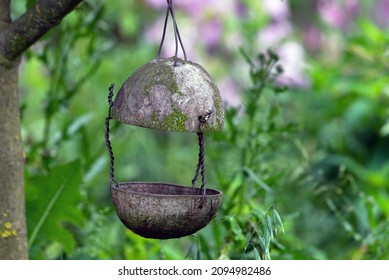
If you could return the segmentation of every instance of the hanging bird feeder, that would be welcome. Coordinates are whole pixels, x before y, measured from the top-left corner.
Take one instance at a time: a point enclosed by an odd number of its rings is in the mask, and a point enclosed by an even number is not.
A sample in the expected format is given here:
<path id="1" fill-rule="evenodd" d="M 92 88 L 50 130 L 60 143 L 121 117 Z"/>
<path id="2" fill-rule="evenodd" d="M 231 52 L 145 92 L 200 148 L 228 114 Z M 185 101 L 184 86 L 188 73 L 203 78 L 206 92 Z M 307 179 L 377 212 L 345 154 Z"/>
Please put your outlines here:
<path id="1" fill-rule="evenodd" d="M 137 234 L 147 238 L 166 239 L 183 237 L 194 233 L 206 226 L 214 217 L 222 201 L 223 193 L 217 190 L 206 188 L 205 161 L 205 148 L 204 133 L 223 130 L 224 114 L 222 101 L 216 84 L 204 68 L 195 63 L 188 61 L 185 52 L 175 18 L 172 0 L 167 0 L 167 8 L 162 38 L 157 58 L 138 69 L 129 77 L 118 92 L 113 102 L 114 84 L 110 86 L 108 95 L 109 111 L 105 124 L 106 131 L 105 136 L 106 143 L 110 158 L 110 190 L 114 206 L 118 216 L 125 226 Z M 191 186 L 183 186 L 165 183 L 145 182 L 131 182 L 117 183 L 114 174 L 114 156 L 109 137 L 109 123 L 112 118 L 120 122 L 131 125 L 167 131 L 184 131 L 197 133 L 199 144 L 199 158 Z M 176 49 L 174 57 L 169 58 L 161 58 L 161 50 L 164 42 L 169 13 L 173 22 Z M 177 58 L 179 43 L 184 55 L 184 59 Z M 196 188 L 196 182 L 201 175 L 201 186 Z"/>

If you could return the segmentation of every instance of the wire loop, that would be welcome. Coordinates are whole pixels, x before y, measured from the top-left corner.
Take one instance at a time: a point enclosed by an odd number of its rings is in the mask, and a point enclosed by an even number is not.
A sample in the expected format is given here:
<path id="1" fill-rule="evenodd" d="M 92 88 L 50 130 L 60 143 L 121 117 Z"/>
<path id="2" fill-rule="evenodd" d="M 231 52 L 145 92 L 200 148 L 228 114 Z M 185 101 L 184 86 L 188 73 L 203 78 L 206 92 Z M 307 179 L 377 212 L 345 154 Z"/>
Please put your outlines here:
<path id="1" fill-rule="evenodd" d="M 173 5 L 173 0 L 167 0 L 167 5 L 168 5 L 165 18 L 162 37 L 161 40 L 157 56 L 157 60 L 159 60 L 161 56 L 161 52 L 165 38 L 167 25 L 169 16 L 169 12 L 171 16 L 173 21 L 174 34 L 175 42 L 175 47 L 174 66 L 178 65 L 177 64 L 178 46 L 178 41 L 180 45 L 182 52 L 183 52 L 185 61 L 187 60 L 187 56 L 182 41 L 178 28 L 178 27 L 175 16 Z"/>

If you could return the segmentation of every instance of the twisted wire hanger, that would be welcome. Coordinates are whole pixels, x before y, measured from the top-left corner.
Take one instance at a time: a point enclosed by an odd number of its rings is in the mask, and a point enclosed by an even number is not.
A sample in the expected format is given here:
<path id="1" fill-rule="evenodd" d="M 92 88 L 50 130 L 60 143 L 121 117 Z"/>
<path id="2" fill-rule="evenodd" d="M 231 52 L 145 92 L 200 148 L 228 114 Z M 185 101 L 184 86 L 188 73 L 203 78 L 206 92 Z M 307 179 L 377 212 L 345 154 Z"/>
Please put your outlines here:
<path id="1" fill-rule="evenodd" d="M 114 85 L 113 82 L 109 88 L 108 102 L 109 106 L 108 115 L 105 120 L 105 140 L 107 149 L 109 154 L 110 162 L 110 176 L 111 184 L 113 181 L 117 187 L 119 183 L 115 180 L 114 171 L 114 156 L 113 151 L 109 137 L 110 130 L 109 125 L 110 120 L 112 119 L 111 114 L 113 103 L 112 99 L 114 94 Z"/>
<path id="2" fill-rule="evenodd" d="M 178 27 L 175 16 L 173 5 L 173 0 L 167 0 L 168 7 L 167 8 L 164 24 L 163 32 L 157 56 L 157 60 L 159 60 L 161 56 L 161 52 L 165 38 L 167 25 L 169 16 L 169 12 L 171 16 L 173 21 L 174 34 L 175 40 L 175 47 L 174 66 L 178 65 L 177 64 L 178 46 L 178 41 L 180 45 L 182 52 L 183 52 L 185 61 L 187 60 L 187 56 L 182 41 L 178 28 Z"/>
<path id="3" fill-rule="evenodd" d="M 200 205 L 200 209 L 202 207 L 205 200 L 206 190 L 206 176 L 205 171 L 206 173 L 205 160 L 205 140 L 203 130 L 205 124 L 209 118 L 212 113 L 212 111 L 208 111 L 205 115 L 201 115 L 198 117 L 199 123 L 199 132 L 197 132 L 198 138 L 199 147 L 198 162 L 195 172 L 194 178 L 192 180 L 192 190 L 194 191 L 199 174 L 201 175 L 202 182 L 201 185 L 200 190 L 200 194 L 202 191 L 202 197 Z"/>

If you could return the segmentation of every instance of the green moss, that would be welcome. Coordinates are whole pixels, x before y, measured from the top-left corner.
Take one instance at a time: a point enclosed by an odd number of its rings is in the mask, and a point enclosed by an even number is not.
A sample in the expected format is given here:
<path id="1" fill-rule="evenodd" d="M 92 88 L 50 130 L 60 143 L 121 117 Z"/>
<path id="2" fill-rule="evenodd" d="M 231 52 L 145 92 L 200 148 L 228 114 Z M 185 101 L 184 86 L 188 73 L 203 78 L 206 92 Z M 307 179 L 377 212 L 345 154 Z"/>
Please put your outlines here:
<path id="1" fill-rule="evenodd" d="M 136 73 L 141 77 L 147 77 L 147 82 L 144 88 L 144 94 L 149 95 L 153 87 L 157 84 L 166 86 L 169 92 L 178 94 L 182 94 L 178 87 L 178 86 L 174 78 L 174 74 L 170 65 L 166 65 L 166 61 L 173 61 L 173 59 L 171 58 L 169 59 L 162 60 L 156 63 L 152 62 L 139 69 L 139 73 Z"/>
<path id="2" fill-rule="evenodd" d="M 152 89 L 156 84 L 165 86 L 171 95 L 176 94 L 183 95 L 179 88 L 176 82 L 174 77 L 174 73 L 171 66 L 167 65 L 166 62 L 167 60 L 173 62 L 173 58 L 169 58 L 156 63 L 154 62 L 148 64 L 144 67 L 140 69 L 138 74 L 142 76 L 146 74 L 146 72 L 148 76 L 146 86 L 145 84 L 143 93 L 150 96 Z M 186 131 L 185 123 L 189 117 L 176 108 L 172 108 L 172 113 L 164 117 L 163 120 L 160 120 L 158 115 L 154 114 L 152 115 L 151 120 L 153 126 L 159 129 L 173 131 Z"/>
<path id="3" fill-rule="evenodd" d="M 186 115 L 179 110 L 174 108 L 172 113 L 164 117 L 163 121 L 159 121 L 158 117 L 155 115 L 152 116 L 152 121 L 154 126 L 159 129 L 171 131 L 186 131 L 185 124 L 188 118 L 187 115 Z"/>
<path id="4" fill-rule="evenodd" d="M 215 95 L 213 99 L 214 105 L 216 109 L 216 113 L 218 114 L 218 118 L 222 120 L 224 118 L 223 115 L 223 106 L 222 102 L 223 102 L 220 96 L 220 94 L 216 95 Z M 213 91 L 218 93 L 219 91 L 217 87 L 216 83 L 212 82 L 211 85 L 213 89 Z M 222 130 L 223 122 L 220 123 L 221 127 L 220 127 Z"/>

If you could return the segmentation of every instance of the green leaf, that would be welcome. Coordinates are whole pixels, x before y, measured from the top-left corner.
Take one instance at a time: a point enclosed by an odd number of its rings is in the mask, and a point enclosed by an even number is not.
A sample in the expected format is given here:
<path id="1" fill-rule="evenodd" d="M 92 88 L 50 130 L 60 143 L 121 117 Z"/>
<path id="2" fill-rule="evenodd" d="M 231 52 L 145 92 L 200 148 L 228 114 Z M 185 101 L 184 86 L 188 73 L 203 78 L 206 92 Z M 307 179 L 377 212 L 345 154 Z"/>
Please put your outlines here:
<path id="1" fill-rule="evenodd" d="M 266 248 L 265 239 L 263 237 L 259 236 L 258 239 L 260 247 L 260 250 L 262 255 L 266 252 Z"/>
<path id="2" fill-rule="evenodd" d="M 26 9 L 29 9 L 36 4 L 37 0 L 27 0 L 26 5 Z"/>
<path id="3" fill-rule="evenodd" d="M 268 192 L 271 193 L 272 193 L 272 189 L 262 180 L 258 177 L 258 175 L 254 173 L 254 171 L 247 167 L 244 167 L 243 170 L 245 174 L 257 184 L 263 189 Z"/>
<path id="4" fill-rule="evenodd" d="M 370 42 L 373 42 L 374 44 L 378 44 L 386 42 L 385 41 L 385 37 L 384 32 L 381 31 L 380 28 L 371 21 L 369 20 L 361 20 L 359 24 L 360 29 L 361 27 L 362 34 L 364 34 Z"/>
<path id="5" fill-rule="evenodd" d="M 239 50 L 241 54 L 246 61 L 250 66 L 251 68 L 255 68 L 255 64 L 253 62 L 250 57 L 245 50 L 241 47 Z"/>
<path id="6" fill-rule="evenodd" d="M 75 247 L 75 241 L 73 236 L 69 230 L 64 227 L 63 223 L 65 222 L 80 226 L 83 222 L 82 212 L 76 207 L 82 198 L 79 188 L 81 181 L 81 166 L 79 161 L 74 161 L 67 164 L 51 169 L 48 175 L 35 175 L 26 179 L 26 207 L 28 228 L 29 244 L 30 249 L 36 244 L 43 241 L 47 244 L 48 241 L 56 241 L 62 245 L 65 251 L 69 253 Z"/>
<path id="7" fill-rule="evenodd" d="M 254 245 L 254 244 L 251 243 L 252 247 L 253 245 L 254 259 L 257 260 L 261 260 L 260 254 L 259 253 L 257 249 Z"/>
<path id="8" fill-rule="evenodd" d="M 199 247 L 200 244 L 198 243 L 193 243 L 187 253 L 185 257 L 186 260 L 201 260 L 201 251 Z"/>
<path id="9" fill-rule="evenodd" d="M 267 213 L 265 217 L 266 221 L 265 226 L 268 230 L 270 234 L 270 237 L 273 238 L 273 227 L 272 223 L 271 218 Z"/>
<path id="10" fill-rule="evenodd" d="M 90 123 L 93 117 L 93 113 L 87 113 L 75 119 L 67 128 L 67 136 L 70 137 L 74 135 L 83 127 Z"/>
<path id="11" fill-rule="evenodd" d="M 239 224 L 235 217 L 231 217 L 229 220 L 231 227 L 231 229 L 234 235 L 234 239 L 238 241 L 242 241 L 246 239 L 245 238 L 242 229 Z"/>
<path id="12" fill-rule="evenodd" d="M 283 223 L 280 216 L 278 212 L 274 209 L 273 212 L 273 218 L 275 226 L 280 227 L 283 234 L 285 235 L 285 231 L 284 228 Z"/>

